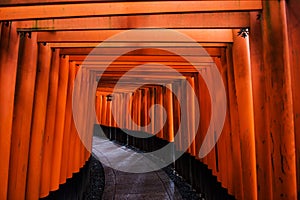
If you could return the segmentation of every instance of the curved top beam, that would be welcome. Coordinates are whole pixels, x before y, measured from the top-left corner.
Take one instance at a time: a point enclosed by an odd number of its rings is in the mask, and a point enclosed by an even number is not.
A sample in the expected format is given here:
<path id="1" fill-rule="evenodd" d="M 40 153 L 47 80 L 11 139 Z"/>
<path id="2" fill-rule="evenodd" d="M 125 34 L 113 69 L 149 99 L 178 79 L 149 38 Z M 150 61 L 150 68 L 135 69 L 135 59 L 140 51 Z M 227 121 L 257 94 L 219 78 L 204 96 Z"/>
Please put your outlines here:
<path id="1" fill-rule="evenodd" d="M 17 20 L 40 19 L 70 18 L 75 17 L 107 16 L 126 15 L 153 14 L 176 13 L 210 12 L 233 11 L 255 11 L 263 9 L 261 0 L 246 1 L 228 1 L 220 0 L 213 3 L 210 1 L 164 1 L 154 2 L 150 1 L 144 2 L 124 2 L 102 3 L 90 3 L 68 4 L 41 5 L 19 6 L 8 6 L 0 7 L 0 20 Z"/>

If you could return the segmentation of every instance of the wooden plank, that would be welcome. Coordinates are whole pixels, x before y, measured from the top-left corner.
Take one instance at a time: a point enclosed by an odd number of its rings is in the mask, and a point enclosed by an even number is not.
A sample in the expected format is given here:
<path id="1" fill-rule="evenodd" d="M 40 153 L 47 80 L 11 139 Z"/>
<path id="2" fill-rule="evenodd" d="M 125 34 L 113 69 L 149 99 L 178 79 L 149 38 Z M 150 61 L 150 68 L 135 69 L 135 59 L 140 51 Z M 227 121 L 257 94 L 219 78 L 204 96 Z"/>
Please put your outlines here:
<path id="1" fill-rule="evenodd" d="M 148 15 L 126 16 L 93 17 L 81 18 L 58 19 L 44 20 L 35 20 L 18 22 L 18 31 L 54 31 L 77 30 L 90 30 L 113 29 L 123 29 L 146 28 L 184 28 L 188 29 L 193 28 L 226 28 L 234 28 L 249 27 L 249 12 L 216 12 L 214 13 L 194 13 L 172 14 L 158 14 Z"/>
<path id="2" fill-rule="evenodd" d="M 114 2 L 126 2 L 126 0 L 2 0 L 0 4 L 1 5 L 11 6 L 18 5 L 41 5 L 56 4 L 60 4 L 77 3 L 94 3 L 109 2 L 113 3 Z M 166 1 L 164 0 L 156 0 L 156 2 L 162 1 Z M 185 0 L 188 1 L 196 1 L 194 0 Z M 220 1 L 218 0 L 209 0 L 212 1 Z M 248 0 L 239 0 L 242 1 L 250 1 Z M 180 0 L 174 0 L 177 1 L 182 1 Z M 198 1 L 203 1 L 201 0 L 200 0 Z M 229 0 L 227 1 L 232 1 L 230 0 Z"/>
<path id="3" fill-rule="evenodd" d="M 102 42 L 108 39 L 108 42 L 105 42 L 105 45 L 109 45 L 114 46 L 114 42 L 126 42 L 124 47 L 133 46 L 139 46 L 140 49 L 139 43 L 143 43 L 147 44 L 146 48 L 151 43 L 163 42 L 168 43 L 174 43 L 169 45 L 170 46 L 176 47 L 178 43 L 182 42 L 184 43 L 193 42 L 193 44 L 187 45 L 185 46 L 190 47 L 199 47 L 194 42 L 207 43 L 209 42 L 214 43 L 225 43 L 232 42 L 232 34 L 231 29 L 172 29 L 168 30 L 164 29 L 135 29 L 128 34 L 123 30 L 101 30 L 79 31 L 67 31 L 45 32 L 38 32 L 38 42 L 63 43 L 85 42 L 89 43 L 94 42 Z M 167 37 L 166 34 L 171 30 L 178 32 L 177 34 L 182 34 L 186 37 Z M 112 39 L 111 36 L 115 36 L 117 40 Z M 160 34 L 157 37 L 153 37 L 158 34 Z M 117 33 L 120 36 L 116 37 Z M 191 38 L 190 40 L 186 39 L 187 38 Z"/>
<path id="4" fill-rule="evenodd" d="M 70 53 L 70 59 L 76 61 L 80 61 L 85 60 L 88 55 L 91 60 L 99 58 L 106 56 L 107 57 L 117 55 L 123 55 L 118 59 L 123 59 L 127 57 L 140 56 L 151 57 L 149 56 L 166 57 L 173 57 L 184 56 L 188 58 L 198 56 L 206 56 L 217 57 L 221 56 L 221 50 L 225 48 L 219 47 L 203 47 L 199 46 L 199 48 L 186 48 L 186 44 L 181 47 L 167 47 L 169 46 L 164 47 L 159 45 L 160 48 L 164 48 L 164 51 L 157 48 L 149 48 L 137 49 L 132 52 L 132 47 L 109 47 L 105 48 L 105 47 L 101 48 L 101 52 L 99 51 L 91 51 L 95 48 L 85 47 L 84 43 L 49 43 L 49 45 L 62 44 L 73 46 L 79 46 L 75 48 L 70 48 L 75 51 Z M 212 45 L 216 45 L 215 43 Z M 71 49 L 67 47 L 69 50 Z"/>
<path id="5" fill-rule="evenodd" d="M 166 13 L 179 13 L 202 12 L 238 11 L 243 11 L 260 10 L 262 7 L 260 0 L 254 1 L 216 1 L 212 3 L 208 1 L 180 1 L 140 2 L 126 2 L 104 3 L 87 3 L 69 4 L 22 6 L 8 6 L 0 7 L 0 12 L 1 20 L 15 20 L 38 19 L 52 19 L 57 18 L 80 17 L 98 16 L 127 15 L 143 14 Z"/>
<path id="6" fill-rule="evenodd" d="M 93 49 L 97 47 L 101 48 L 101 50 L 95 51 L 94 50 L 93 55 L 97 55 L 102 54 L 107 55 L 111 54 L 112 55 L 118 54 L 126 52 L 127 54 L 134 55 L 139 55 L 138 51 L 139 52 L 143 52 L 144 50 L 147 55 L 147 51 L 152 50 L 157 50 L 158 47 L 163 47 L 166 52 L 170 51 L 169 54 L 173 51 L 178 51 L 184 55 L 194 55 L 196 50 L 199 52 L 199 50 L 202 47 L 206 49 L 219 48 L 226 48 L 227 43 L 214 42 L 198 42 L 198 46 L 193 45 L 187 45 L 190 43 L 170 42 L 163 42 L 157 41 L 145 42 L 141 41 L 134 44 L 130 44 L 129 42 L 105 42 L 101 43 L 97 42 L 84 42 L 78 41 L 80 42 L 60 42 L 62 43 L 54 42 L 48 44 L 53 48 L 60 48 L 64 50 L 72 50 L 76 51 L 67 54 L 81 55 L 85 55 L 90 54 Z M 191 51 L 190 53 L 187 49 Z M 190 54 L 193 52 L 194 54 Z M 64 52 L 61 53 L 64 54 Z M 154 54 L 155 55 L 158 53 Z"/>
<path id="7" fill-rule="evenodd" d="M 93 63 L 102 64 L 110 63 L 118 65 L 119 64 L 133 64 L 131 65 L 146 63 L 154 63 L 152 62 L 159 63 L 168 65 L 172 65 L 173 62 L 177 65 L 187 65 L 203 63 L 213 62 L 212 58 L 209 55 L 201 57 L 192 56 L 188 57 L 188 61 L 180 56 L 122 56 L 118 58 L 115 60 L 116 56 L 92 56 L 87 58 L 85 57 L 72 57 L 72 61 L 76 61 L 76 63 L 80 65 L 84 63 L 91 64 Z"/>
<path id="8" fill-rule="evenodd" d="M 129 62 L 131 61 L 125 62 L 114 62 L 110 64 L 111 61 L 104 62 L 98 61 L 94 61 L 96 62 L 91 61 L 77 62 L 77 64 L 81 65 L 88 68 L 90 66 L 94 66 L 94 68 L 101 70 L 112 68 L 120 68 L 125 67 L 129 68 L 129 67 L 133 68 L 139 66 L 143 66 L 144 64 L 145 71 L 148 71 L 154 69 L 158 67 L 162 68 L 168 66 L 175 66 L 179 67 L 180 66 L 183 68 L 189 68 L 196 69 L 208 64 L 213 62 L 210 57 L 208 58 L 203 58 L 203 57 L 198 59 L 199 63 L 177 62 L 160 61 L 158 62 L 145 61 L 141 61 Z"/>
<path id="9" fill-rule="evenodd" d="M 64 55 L 85 55 L 89 54 L 93 47 L 100 43 L 84 43 L 88 45 L 86 46 L 82 43 L 79 42 L 78 44 L 74 43 L 68 43 L 65 45 L 70 47 L 62 48 L 59 47 L 60 51 L 61 49 L 61 54 Z M 191 55 L 189 56 L 198 55 L 199 53 L 199 48 L 193 48 L 189 47 L 188 49 L 181 46 L 182 47 L 175 48 L 177 47 L 164 47 L 166 51 L 170 50 L 168 51 L 172 52 L 172 49 L 177 50 L 184 55 Z M 148 47 L 150 48 L 144 48 L 140 49 L 140 47 L 127 45 L 127 46 L 123 45 L 122 48 L 132 48 L 127 51 L 126 51 L 128 55 L 138 55 L 142 54 L 142 51 L 150 49 L 156 49 L 154 48 Z M 228 43 L 198 43 L 200 46 L 206 49 L 209 48 L 226 48 L 227 44 Z M 121 49 L 117 50 L 114 48 L 105 48 L 104 46 L 103 53 L 105 55 L 115 55 L 121 52 L 121 53 L 125 52 Z M 131 53 L 133 47 L 137 49 Z M 89 51 L 85 48 L 90 48 L 88 47 L 92 48 Z M 98 55 L 96 50 L 93 54 Z M 153 55 L 161 55 L 157 53 Z M 65 43 L 61 43 L 62 45 Z M 115 48 L 119 48 L 121 47 L 117 47 Z M 71 47 L 74 46 L 76 47 Z"/>

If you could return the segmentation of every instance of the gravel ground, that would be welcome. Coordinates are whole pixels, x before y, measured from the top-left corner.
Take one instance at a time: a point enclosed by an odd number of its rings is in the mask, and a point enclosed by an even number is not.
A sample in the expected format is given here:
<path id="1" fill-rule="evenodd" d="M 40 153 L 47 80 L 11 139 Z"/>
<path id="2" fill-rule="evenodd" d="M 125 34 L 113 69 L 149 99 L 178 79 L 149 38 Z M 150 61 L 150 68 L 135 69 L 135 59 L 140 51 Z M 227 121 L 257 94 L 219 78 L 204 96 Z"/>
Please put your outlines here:
<path id="1" fill-rule="evenodd" d="M 102 198 L 103 193 L 105 185 L 105 177 L 103 167 L 101 163 L 93 156 L 92 155 L 91 159 L 89 175 L 89 182 L 87 190 L 84 195 L 84 199 L 87 200 L 101 200 Z"/>
<path id="2" fill-rule="evenodd" d="M 163 169 L 169 177 L 174 183 L 179 191 L 183 199 L 188 200 L 203 200 L 205 199 L 201 197 L 202 195 L 197 193 L 192 187 L 192 186 L 185 181 L 174 169 L 172 166 L 168 166 Z"/>

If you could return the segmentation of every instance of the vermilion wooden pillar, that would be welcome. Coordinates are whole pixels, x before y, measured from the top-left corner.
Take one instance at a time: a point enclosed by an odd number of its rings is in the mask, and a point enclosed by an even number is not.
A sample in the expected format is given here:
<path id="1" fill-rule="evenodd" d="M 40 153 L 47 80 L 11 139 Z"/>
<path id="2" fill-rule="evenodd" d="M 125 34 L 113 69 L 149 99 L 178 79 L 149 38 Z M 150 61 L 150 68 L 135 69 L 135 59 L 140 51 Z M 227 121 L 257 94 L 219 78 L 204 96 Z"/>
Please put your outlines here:
<path id="1" fill-rule="evenodd" d="M 101 121 L 102 107 L 102 103 L 103 99 L 102 101 L 102 96 L 100 92 L 98 97 L 99 101 L 99 110 L 97 111 L 98 115 L 97 114 L 98 118 L 98 122 L 100 123 Z"/>
<path id="2" fill-rule="evenodd" d="M 122 93 L 118 93 L 117 96 L 117 106 L 116 108 L 118 109 L 115 109 L 119 111 L 117 112 L 116 113 L 117 117 L 119 120 L 117 126 L 121 128 L 124 128 L 123 123 L 124 108 L 123 99 L 123 95 Z"/>
<path id="3" fill-rule="evenodd" d="M 138 104 L 136 112 L 137 116 L 137 126 L 138 124 L 137 130 L 140 131 L 141 131 L 142 121 L 142 112 L 141 114 L 142 106 L 142 89 L 139 89 L 138 92 L 138 100 L 137 98 L 138 103 L 137 101 Z"/>
<path id="4" fill-rule="evenodd" d="M 136 129 L 135 125 L 137 120 L 136 117 L 135 113 L 136 111 L 136 92 L 135 90 L 132 94 L 131 99 L 131 105 L 132 103 L 131 110 L 131 116 L 132 120 L 131 129 L 134 130 Z"/>
<path id="5" fill-rule="evenodd" d="M 91 116 L 91 111 L 93 108 L 92 106 L 88 106 L 84 112 L 84 116 L 85 116 L 84 120 L 87 121 L 85 130 L 86 130 L 85 138 L 83 144 L 82 142 L 83 155 L 81 163 L 81 165 L 82 167 L 89 156 L 89 153 L 88 153 L 91 148 L 91 142 L 90 138 L 92 133 L 92 123 L 89 123 L 92 121 Z M 95 93 L 92 94 L 91 90 L 93 82 L 93 78 L 94 74 L 91 70 L 87 69 L 86 70 L 86 84 L 87 86 L 85 90 L 84 88 L 84 93 L 85 95 L 83 96 L 84 100 L 85 103 L 89 102 L 94 101 L 95 96 Z"/>
<path id="6" fill-rule="evenodd" d="M 195 149 L 197 154 L 196 157 L 196 159 L 199 159 L 198 153 L 200 150 L 202 143 L 202 142 L 204 138 L 204 134 L 202 134 L 201 128 L 204 127 L 201 122 L 202 119 L 206 117 L 202 116 L 203 112 L 201 104 L 202 104 L 200 96 L 202 97 L 200 91 L 200 78 L 201 74 L 199 73 L 197 73 L 195 77 L 195 94 L 196 94 L 199 106 L 199 121 L 198 128 L 197 130 L 195 139 L 196 141 Z M 203 159 L 202 160 L 203 162 Z"/>
<path id="7" fill-rule="evenodd" d="M 98 90 L 96 93 L 95 102 L 95 112 L 97 117 L 97 121 L 99 121 L 100 106 L 100 98 Z"/>
<path id="8" fill-rule="evenodd" d="M 147 89 L 146 88 L 142 88 L 141 91 L 141 111 L 140 109 L 141 117 L 141 127 L 143 127 L 142 131 L 144 129 L 146 132 L 145 126 L 147 122 L 146 121 L 146 116 L 147 102 L 146 95 L 147 91 L 146 93 Z"/>
<path id="9" fill-rule="evenodd" d="M 233 176 L 232 176 L 235 170 L 233 163 L 233 147 L 232 138 L 230 117 L 229 98 L 228 77 L 228 67 L 226 53 L 226 49 L 223 49 L 221 55 L 221 62 L 222 68 L 221 73 L 223 80 L 226 92 L 227 98 L 227 102 L 226 117 L 222 134 L 220 137 L 224 137 L 225 138 L 226 156 L 227 171 L 225 177 L 226 175 L 226 180 L 222 182 L 224 185 L 224 187 L 228 189 L 228 193 L 232 195 L 233 195 L 233 189 L 232 180 L 231 180 Z"/>
<path id="10" fill-rule="evenodd" d="M 125 109 L 124 104 L 124 95 L 123 93 L 119 93 L 118 106 L 119 104 L 118 108 L 119 112 L 118 111 L 119 122 L 119 126 L 120 128 L 124 128 L 124 113 Z"/>
<path id="11" fill-rule="evenodd" d="M 242 188 L 243 190 L 242 173 L 242 167 L 240 141 L 239 131 L 240 133 L 239 121 L 238 108 L 236 94 L 236 88 L 235 90 L 236 84 L 234 78 L 234 74 L 232 56 L 232 46 L 230 43 L 227 47 L 226 54 L 227 59 L 228 87 L 229 102 L 231 129 L 231 143 L 233 144 L 232 149 L 233 147 L 233 163 L 234 171 L 232 175 L 233 176 L 228 178 L 232 181 L 233 195 L 238 199 L 243 199 L 243 195 Z"/>
<path id="12" fill-rule="evenodd" d="M 172 84 L 167 84 L 166 89 L 165 87 L 164 100 L 164 106 L 166 110 L 167 114 L 166 125 L 164 131 L 164 139 L 170 142 L 172 142 L 174 141 L 173 120 L 173 111 L 172 94 Z"/>
<path id="13" fill-rule="evenodd" d="M 195 79 L 197 87 L 196 88 L 196 92 L 198 97 L 199 107 L 200 112 L 199 125 L 196 138 L 197 138 L 196 149 L 198 153 L 199 151 L 205 136 L 207 134 L 211 116 L 211 102 L 208 90 L 205 82 L 202 77 L 203 76 L 199 73 L 198 72 L 196 79 Z M 207 156 L 203 158 L 202 157 L 201 161 L 207 164 Z M 207 72 L 206 69 L 202 69 L 202 74 Z"/>
<path id="14" fill-rule="evenodd" d="M 60 179 L 60 183 L 65 183 L 66 181 L 67 175 L 68 163 L 72 161 L 70 160 L 69 159 L 69 151 L 74 151 L 74 149 L 70 149 L 71 131 L 71 122 L 73 117 L 72 114 L 72 99 L 74 82 L 76 70 L 75 66 L 75 62 L 70 62 L 69 65 L 69 77 L 68 82 L 67 97 L 66 102 L 65 117 L 65 121 L 63 139 L 61 160 Z"/>
<path id="15" fill-rule="evenodd" d="M 3 22 L 1 30 L 0 51 L 0 110 L 0 150 L 1 163 L 0 168 L 0 199 L 7 199 L 8 180 L 9 164 L 10 155 L 11 139 L 13 117 L 14 103 L 14 96 L 16 80 L 17 68 L 19 44 L 19 36 L 17 33 L 15 23 Z"/>
<path id="16" fill-rule="evenodd" d="M 157 128 L 155 129 L 159 130 L 157 134 L 157 137 L 162 138 L 163 138 L 163 125 L 164 127 L 163 120 L 163 109 L 160 109 L 158 113 L 158 116 L 156 118 L 156 126 Z M 158 86 L 157 89 L 157 93 L 156 97 L 157 99 L 156 103 L 162 108 L 163 108 L 163 88 L 162 86 Z"/>
<path id="17" fill-rule="evenodd" d="M 26 184 L 29 148 L 32 115 L 32 111 L 34 95 L 37 61 L 37 33 L 32 33 L 29 35 L 27 34 L 21 37 L 20 42 L 18 62 L 17 77 L 14 106 L 14 115 L 12 133 L 10 161 L 9 178 L 8 195 L 8 199 L 24 199 L 25 197 Z"/>
<path id="18" fill-rule="evenodd" d="M 130 93 L 126 93 L 124 94 L 125 96 L 125 105 L 124 105 L 126 109 L 126 115 L 124 116 L 125 122 L 125 128 L 129 130 L 130 130 L 129 118 L 130 114 Z"/>
<path id="19" fill-rule="evenodd" d="M 288 44 L 288 36 L 286 20 L 286 1 L 263 1 L 262 30 L 263 54 L 264 74 L 266 85 L 266 94 L 268 102 L 268 107 L 269 117 L 268 124 L 269 128 L 267 128 L 270 139 L 271 154 L 265 157 L 271 159 L 272 167 L 271 169 L 273 193 L 273 198 L 290 199 L 297 199 L 296 178 L 295 138 L 293 112 L 291 78 L 291 69 L 289 57 L 289 53 L 291 50 Z"/>
<path id="20" fill-rule="evenodd" d="M 51 179 L 51 190 L 57 190 L 59 186 L 60 180 L 61 155 L 62 147 L 63 143 L 64 125 L 65 114 L 66 106 L 67 92 L 69 72 L 69 57 L 67 56 L 61 56 L 60 60 L 59 71 L 58 89 L 57 94 L 57 101 L 56 108 L 52 108 L 57 110 L 56 111 L 55 124 L 54 136 L 53 141 L 54 141 L 53 145 L 52 160 L 51 164 L 52 168 Z"/>
<path id="21" fill-rule="evenodd" d="M 106 125 L 106 118 L 107 104 L 106 96 L 104 95 L 102 95 L 102 114 L 101 112 L 102 116 L 101 119 L 101 123 L 104 125 Z"/>
<path id="22" fill-rule="evenodd" d="M 133 93 L 128 93 L 129 103 L 128 107 L 129 111 L 128 110 L 129 114 L 128 119 L 130 123 L 128 125 L 129 130 L 133 130 L 133 122 L 132 124 L 133 118 L 132 112 L 133 108 Z"/>
<path id="23" fill-rule="evenodd" d="M 115 108 L 117 111 L 117 109 L 119 105 L 119 103 L 118 105 L 115 99 L 115 98 L 114 96 L 112 103 L 112 104 Z M 113 127 L 117 127 L 116 116 L 112 116 Z"/>
<path id="24" fill-rule="evenodd" d="M 111 127 L 112 123 L 112 101 L 107 101 L 107 113 L 106 117 L 107 121 L 106 125 L 110 127 Z M 119 103 L 118 105 L 120 105 Z M 121 126 L 120 124 L 119 126 Z"/>
<path id="25" fill-rule="evenodd" d="M 145 97 L 145 106 L 144 104 L 145 114 L 144 112 L 145 116 L 145 125 L 144 123 L 145 128 L 145 132 L 151 133 L 150 132 L 149 130 L 151 130 L 147 127 L 150 121 L 149 118 L 149 106 L 150 102 L 149 95 L 150 91 L 149 93 L 149 89 L 147 86 L 145 89 L 144 99 Z"/>
<path id="26" fill-rule="evenodd" d="M 73 169 L 75 166 L 75 161 L 78 153 L 76 147 L 77 147 L 76 143 L 78 136 L 74 122 L 73 115 L 72 111 L 71 113 L 70 119 L 70 129 L 69 127 L 70 134 L 68 144 L 69 148 L 67 158 L 68 156 L 68 160 L 66 172 L 66 176 L 67 178 L 71 178 L 72 177 Z M 79 69 L 77 65 L 73 65 L 73 70 L 71 65 L 70 67 L 70 79 L 73 79 L 72 85 L 74 85 L 74 80 L 76 76 L 78 69 Z M 73 87 L 72 89 L 72 96 L 74 93 L 73 92 Z M 72 101 L 72 97 L 71 95 L 71 101 Z M 72 106 L 72 102 L 71 103 L 71 108 Z M 69 103 L 68 101 L 67 99 L 67 103 Z M 68 97 L 67 98 L 68 100 Z"/>
<path id="27" fill-rule="evenodd" d="M 195 92 L 194 87 L 195 89 L 194 78 L 190 76 L 188 78 L 187 76 L 187 81 L 190 85 L 190 90 L 189 91 L 187 86 L 187 94 L 186 98 L 187 104 L 187 109 L 188 114 L 187 118 L 188 124 L 188 130 L 190 139 L 188 140 L 192 141 L 190 147 L 190 152 L 192 156 L 196 156 L 195 145 L 194 137 L 192 137 L 196 134 L 195 125 L 195 105 L 194 98 L 192 98 Z"/>
<path id="28" fill-rule="evenodd" d="M 231 145 L 228 141 L 230 140 L 230 130 L 228 124 L 228 107 L 226 110 L 226 117 L 223 128 L 221 134 L 217 143 L 217 151 L 218 155 L 217 160 L 218 179 L 222 184 L 225 188 L 228 188 L 228 165 L 229 167 L 232 160 L 231 154 L 232 156 L 231 148 L 227 148 Z M 225 86 L 227 83 L 227 77 L 226 64 L 224 67 L 221 61 L 221 58 L 214 58 L 214 61 L 218 69 L 223 81 L 224 86 L 227 93 L 227 87 Z M 225 54 L 222 56 L 225 57 Z M 228 102 L 226 98 L 227 104 Z"/>
<path id="29" fill-rule="evenodd" d="M 88 100 L 89 98 L 88 93 L 89 81 L 88 83 L 89 78 L 88 69 L 85 67 L 81 66 L 81 71 L 80 76 L 82 77 L 78 77 L 80 82 L 79 87 L 79 95 L 78 93 L 80 105 L 79 103 L 79 108 L 78 113 L 75 113 L 79 115 L 80 119 L 77 123 L 80 123 L 82 128 L 79 133 L 79 137 L 78 152 L 77 157 L 78 155 L 78 163 L 76 164 L 79 168 L 83 165 L 85 158 L 85 148 L 83 144 L 83 141 L 85 141 L 85 145 L 87 145 L 87 139 L 88 126 L 86 122 L 88 119 L 88 108 L 83 105 L 87 105 Z"/>
<path id="30" fill-rule="evenodd" d="M 52 53 L 51 64 L 49 82 L 48 98 L 47 103 L 45 129 L 43 144 L 42 165 L 41 177 L 40 184 L 40 197 L 44 197 L 48 195 L 50 190 L 51 168 L 53 141 L 55 122 L 56 113 L 57 95 L 58 84 L 59 64 L 59 50 L 56 50 Z"/>
<path id="31" fill-rule="evenodd" d="M 163 125 L 162 128 L 163 126 L 162 131 L 162 139 L 167 140 L 168 130 L 168 125 L 167 121 L 168 115 L 167 104 L 166 91 L 167 89 L 164 85 L 162 88 L 162 105 L 166 112 L 166 121 Z"/>
<path id="32" fill-rule="evenodd" d="M 252 200 L 257 199 L 257 184 L 256 169 L 255 146 L 254 124 L 253 107 L 252 87 L 249 54 L 249 47 L 247 42 L 247 38 L 245 38 L 238 36 L 238 30 L 234 30 L 233 33 L 233 57 L 234 75 L 237 100 L 237 104 L 239 120 L 240 132 L 240 139 L 241 155 L 242 163 L 243 181 L 243 185 L 244 199 L 250 199 Z"/>
<path id="33" fill-rule="evenodd" d="M 217 175 L 217 167 L 216 163 L 217 153 L 217 143 L 212 150 L 208 153 L 204 159 L 204 160 L 208 166 L 212 171 L 213 175 Z M 210 134 L 214 134 L 214 129 L 215 128 L 209 130 L 208 128 L 211 123 L 212 128 L 213 127 L 214 127 L 214 122 L 211 121 L 211 115 L 208 115 L 204 114 L 204 116 L 200 116 L 200 118 L 201 118 L 205 117 L 206 119 L 205 120 L 207 127 L 205 130 L 204 135 Z M 208 112 L 206 113 L 211 113 L 211 107 L 209 106 L 213 106 L 211 98 L 209 93 L 204 93 L 201 98 L 208 102 L 206 104 L 205 102 L 206 106 L 208 106 L 203 109 L 203 113 Z M 203 73 L 206 73 L 206 76 L 209 78 L 207 79 L 212 79 L 211 71 L 209 65 L 208 67 L 206 66 Z M 207 142 L 213 143 L 213 140 L 211 140 Z M 215 86 L 211 87 L 214 88 L 214 87 Z"/>
<path id="34" fill-rule="evenodd" d="M 28 159 L 29 149 L 30 127 L 31 129 L 32 111 L 33 101 L 35 81 L 36 71 L 37 51 L 36 34 L 30 34 L 32 35 L 23 36 L 20 41 L 19 57 L 18 64 L 17 81 L 15 94 L 14 111 L 14 116 L 12 134 L 12 142 L 10 160 L 10 166 L 15 166 L 10 168 L 9 173 L 9 178 L 8 199 L 21 199 L 25 197 L 26 178 Z"/>
<path id="35" fill-rule="evenodd" d="M 150 127 L 149 125 L 149 130 L 147 131 L 151 134 L 154 134 L 154 121 L 155 115 L 154 117 L 154 112 L 152 112 L 151 114 L 150 109 L 154 104 L 154 87 L 149 87 L 148 98 L 148 123 L 152 125 Z"/>
<path id="36" fill-rule="evenodd" d="M 299 9 L 300 11 L 300 3 L 296 0 L 289 0 L 286 7 L 287 13 L 288 31 L 290 51 L 289 50 L 290 58 L 291 69 L 292 81 L 293 99 L 295 134 L 296 157 L 297 171 L 297 181 L 298 199 L 300 196 L 300 88 L 300 59 L 300 36 L 299 38 L 300 33 L 299 24 L 300 14 Z"/>
<path id="37" fill-rule="evenodd" d="M 27 182 L 26 195 L 26 199 L 38 199 L 40 192 L 40 183 L 42 160 L 43 141 L 44 137 L 47 105 L 49 82 L 51 59 L 51 50 L 49 45 L 44 45 L 40 43 L 38 45 L 38 56 L 36 82 L 34 99 L 33 112 L 31 132 L 30 143 L 29 159 L 27 177 L 28 175 Z"/>
<path id="38" fill-rule="evenodd" d="M 179 131 L 179 127 L 181 122 L 180 111 L 180 103 L 179 99 L 181 98 L 180 90 L 180 86 L 179 82 L 175 81 L 177 82 L 173 82 L 172 86 L 174 87 L 172 88 L 174 92 L 172 96 L 173 108 L 173 118 L 174 130 L 174 134 L 175 150 L 177 151 L 181 151 L 181 135 L 177 135 L 176 141 L 175 138 L 176 135 Z"/>
<path id="39" fill-rule="evenodd" d="M 271 146 L 270 148 L 271 139 L 269 136 L 269 131 L 268 127 L 269 119 L 267 110 L 268 108 L 268 100 L 266 94 L 266 87 L 265 68 L 263 62 L 263 55 L 261 19 L 257 17 L 261 16 L 258 12 L 254 12 L 250 14 L 250 48 L 251 62 L 252 84 L 253 101 L 255 132 L 256 157 L 257 169 L 258 199 L 265 199 L 266 197 L 269 199 L 273 199 L 271 168 L 272 166 L 271 159 L 266 159 L 271 152 Z"/>
<path id="40" fill-rule="evenodd" d="M 88 160 L 90 156 L 90 152 L 92 151 L 92 141 L 94 125 L 96 119 L 94 118 L 93 117 L 94 107 L 90 106 L 88 108 L 87 118 L 89 123 L 88 124 L 87 141 L 85 145 L 86 152 L 85 155 L 85 161 L 87 161 Z M 89 69 L 89 74 L 88 72 L 89 78 L 88 80 L 89 88 L 92 88 L 88 90 L 88 96 L 89 102 L 95 101 L 95 92 L 96 88 L 94 88 L 96 84 L 96 74 L 94 71 L 90 70 Z"/>
<path id="41" fill-rule="evenodd" d="M 185 153 L 190 153 L 190 148 L 188 147 L 187 146 L 189 140 L 188 123 L 188 116 L 187 118 L 188 113 L 187 96 L 186 84 L 187 84 L 185 80 L 180 82 L 180 92 L 178 93 L 182 94 L 179 96 L 181 97 L 180 102 L 181 100 L 180 104 L 182 112 L 181 115 L 181 134 L 182 132 L 181 141 L 181 145 L 180 145 L 183 149 L 180 150 L 187 152 Z"/>
<path id="42" fill-rule="evenodd" d="M 213 127 L 214 125 L 211 121 L 211 107 L 212 105 L 210 95 L 206 84 L 202 77 L 202 75 L 204 75 L 209 79 L 213 78 L 211 76 L 210 68 L 211 67 L 207 66 L 205 68 L 201 69 L 202 73 L 198 75 L 199 86 L 200 94 L 200 102 L 199 100 L 200 106 L 200 128 L 201 136 L 200 138 L 204 139 L 204 137 L 208 134 L 215 134 L 211 132 L 215 130 L 212 129 L 210 130 L 208 129 L 211 122 Z M 214 175 L 216 175 L 217 168 L 216 165 L 216 149 L 215 147 L 203 158 L 203 162 L 208 165 L 209 168 L 212 169 Z M 201 140 L 201 145 L 203 145 L 202 142 Z M 209 142 L 214 142 L 212 141 L 206 141 Z"/>
<path id="43" fill-rule="evenodd" d="M 68 170 L 71 170 L 67 173 L 69 173 L 68 177 L 72 175 L 72 173 L 76 173 L 80 171 L 79 170 L 82 164 L 83 156 L 84 150 L 83 152 L 83 147 L 81 139 L 84 137 L 83 133 L 80 133 L 80 136 L 77 130 L 78 124 L 75 124 L 74 119 L 71 122 L 72 126 L 71 127 L 72 134 L 73 134 L 75 138 L 74 145 L 74 149 L 71 153 L 71 155 L 73 162 L 73 166 Z M 84 67 L 79 75 L 78 72 L 79 70 L 82 66 L 78 64 L 75 65 L 76 73 L 76 78 L 78 82 L 77 90 L 73 90 L 73 94 L 76 99 L 81 99 L 78 101 L 82 102 L 86 99 L 83 98 L 87 96 L 83 93 L 85 91 L 83 87 L 87 85 L 83 84 L 85 76 L 84 75 L 85 71 Z M 84 103 L 80 104 L 78 104 L 73 106 L 78 106 L 78 113 L 72 113 L 73 115 L 76 114 L 84 118 L 83 110 L 83 106 L 82 106 Z M 85 121 L 81 120 L 79 120 L 81 121 L 76 123 L 82 123 Z"/>

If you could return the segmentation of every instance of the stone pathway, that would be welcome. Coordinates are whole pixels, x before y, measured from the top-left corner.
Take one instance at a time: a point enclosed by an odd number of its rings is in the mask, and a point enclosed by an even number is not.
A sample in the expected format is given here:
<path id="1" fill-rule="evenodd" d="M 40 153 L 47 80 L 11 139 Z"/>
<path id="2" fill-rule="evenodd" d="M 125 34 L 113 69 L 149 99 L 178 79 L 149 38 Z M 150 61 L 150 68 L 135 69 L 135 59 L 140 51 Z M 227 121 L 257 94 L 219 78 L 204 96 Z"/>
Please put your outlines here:
<path id="1" fill-rule="evenodd" d="M 108 162 L 102 163 L 104 168 L 105 176 L 105 185 L 103 197 L 104 200 L 182 200 L 181 196 L 173 182 L 169 178 L 167 174 L 162 170 L 152 172 L 144 173 L 132 173 L 122 172 L 105 165 L 105 163 L 116 163 L 116 161 L 123 160 L 123 164 L 133 163 L 141 155 L 136 152 L 123 146 L 114 143 L 108 140 L 105 140 L 95 136 L 93 139 L 93 152 L 96 157 L 100 160 L 105 160 Z M 131 156 L 124 159 L 122 151 L 130 152 Z M 110 156 L 110 153 L 114 155 Z M 117 157 L 119 153 L 120 157 Z"/>

